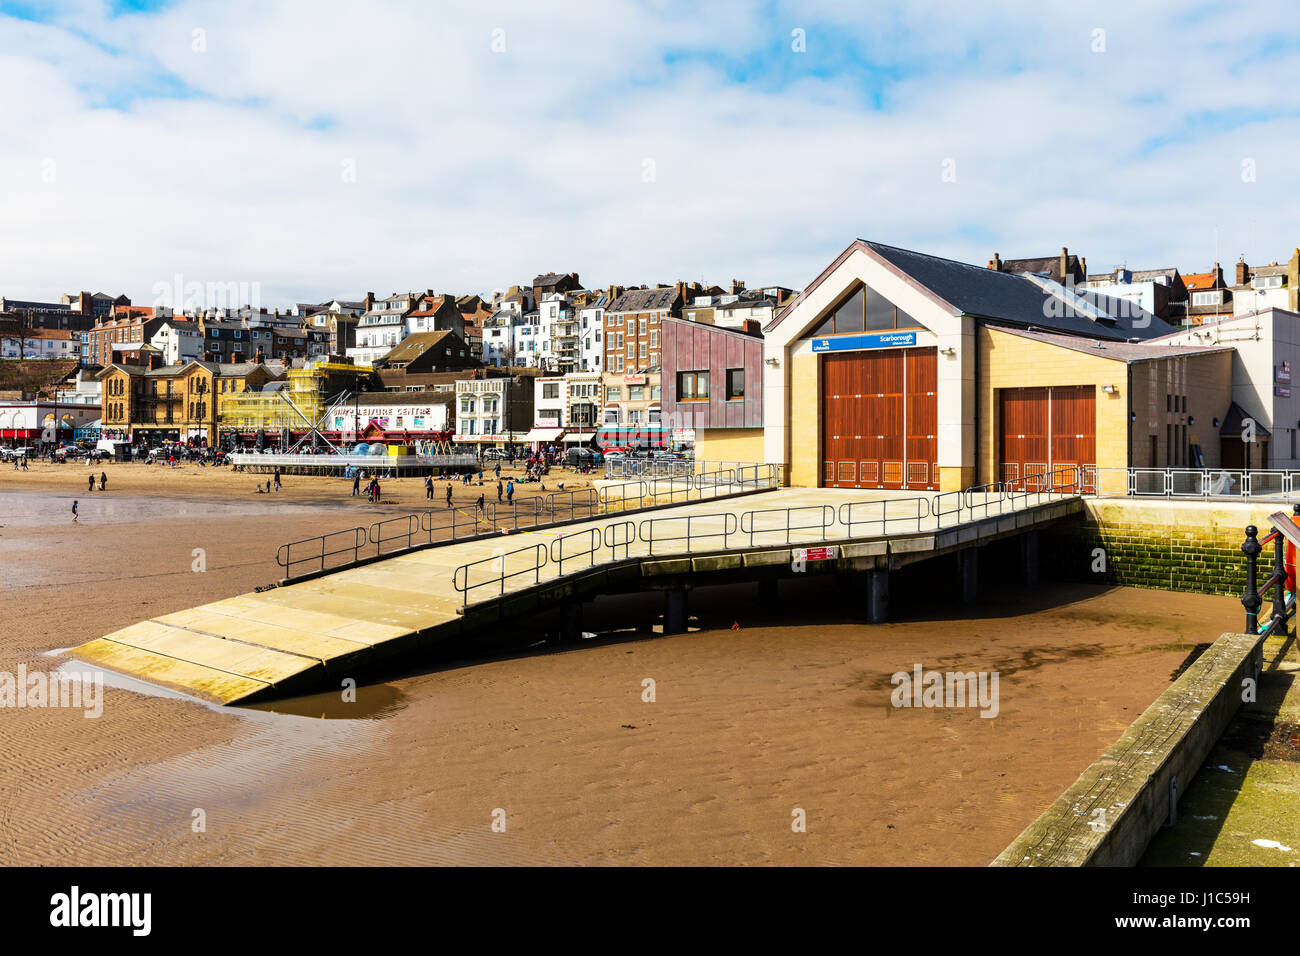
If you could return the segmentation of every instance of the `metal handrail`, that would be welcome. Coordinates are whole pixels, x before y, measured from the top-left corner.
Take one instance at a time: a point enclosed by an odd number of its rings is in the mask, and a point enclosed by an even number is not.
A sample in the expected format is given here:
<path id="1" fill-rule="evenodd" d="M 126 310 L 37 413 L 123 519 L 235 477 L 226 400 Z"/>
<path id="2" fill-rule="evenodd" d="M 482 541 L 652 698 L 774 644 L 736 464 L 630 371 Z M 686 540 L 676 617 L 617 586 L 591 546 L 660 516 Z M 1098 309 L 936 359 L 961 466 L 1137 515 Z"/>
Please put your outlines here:
<path id="1" fill-rule="evenodd" d="M 498 597 L 504 597 L 506 581 L 524 574 L 533 573 L 536 585 L 540 583 L 540 569 L 546 565 L 548 558 L 546 544 L 538 543 L 459 566 L 453 573 L 453 587 L 463 595 L 462 607 L 467 607 L 469 602 L 469 594 L 476 589 L 496 584 L 499 588 Z M 474 584 L 470 583 L 470 569 L 498 562 L 500 570 L 497 576 Z M 511 572 L 507 570 L 508 559 L 514 556 L 531 552 L 533 556 L 532 566 Z"/>
<path id="2" fill-rule="evenodd" d="M 931 516 L 930 501 L 928 497 L 915 497 L 898 499 L 873 499 L 855 502 L 847 502 L 840 505 L 837 514 L 839 524 L 845 525 L 846 537 L 852 538 L 854 534 L 854 526 L 860 524 L 880 524 L 880 534 L 887 534 L 890 521 L 915 521 L 916 531 L 920 531 L 924 519 Z M 876 507 L 880 512 L 879 516 L 854 517 L 854 509 L 871 509 Z M 891 507 L 909 506 L 912 513 L 899 515 L 889 515 Z"/>
<path id="3" fill-rule="evenodd" d="M 368 539 L 367 529 L 359 526 L 352 528 L 328 533 L 284 544 L 277 549 L 277 564 L 285 570 L 285 577 L 292 577 L 291 570 L 294 566 L 310 561 L 319 561 L 317 570 L 324 571 L 326 567 L 326 559 L 335 555 L 352 552 L 354 562 L 360 559 L 360 554 Z M 332 538 L 350 534 L 352 541 L 350 545 L 332 550 L 327 550 L 327 541 Z M 318 543 L 318 548 L 314 553 L 298 558 L 292 556 L 294 547 L 308 544 L 313 542 Z"/>
<path id="4" fill-rule="evenodd" d="M 755 535 L 783 532 L 786 544 L 791 544 L 791 533 L 817 530 L 819 540 L 826 540 L 829 530 L 836 525 L 836 508 L 830 505 L 811 505 L 785 508 L 751 510 L 740 514 L 740 533 L 749 535 L 749 545 L 753 547 Z M 755 528 L 755 515 L 783 515 L 785 520 L 781 526 L 766 528 Z M 791 519 L 793 512 L 817 512 L 817 522 L 805 524 L 792 524 Z"/>
<path id="5" fill-rule="evenodd" d="M 416 536 L 422 529 L 423 520 L 419 512 L 380 520 L 371 524 L 368 531 L 368 539 L 371 544 L 375 545 L 378 553 L 382 553 L 384 543 L 405 538 L 406 542 L 405 547 L 410 549 Z M 389 536 L 386 532 L 389 526 L 395 527 L 400 524 L 403 530 Z"/>
<path id="6" fill-rule="evenodd" d="M 560 575 L 564 574 L 564 564 L 565 560 L 572 561 L 584 557 L 588 558 L 588 568 L 595 565 L 595 555 L 598 551 L 603 540 L 603 528 L 586 528 L 568 534 L 558 535 L 549 544 L 549 557 L 551 562 L 558 565 Z M 587 545 L 586 550 L 573 554 L 566 555 L 564 546 L 566 541 L 575 540 L 585 537 Z"/>
<path id="7" fill-rule="evenodd" d="M 692 553 L 692 543 L 695 538 L 712 538 L 723 537 L 722 547 L 726 549 L 731 534 L 737 533 L 739 526 L 738 516 L 730 512 L 702 515 L 684 515 L 657 517 L 644 519 L 637 524 L 637 538 L 648 545 L 650 555 L 654 555 L 656 543 L 665 543 L 685 540 L 686 544 L 686 553 Z M 655 524 L 663 525 L 669 522 L 686 522 L 686 534 L 656 536 Z M 696 533 L 692 533 L 692 523 L 706 520 L 723 518 L 723 530 Z"/>
<path id="8" fill-rule="evenodd" d="M 589 517 L 593 517 L 598 514 L 599 496 L 593 488 L 553 492 L 546 495 L 543 501 L 543 510 L 550 512 L 554 516 L 558 514 L 563 500 L 569 515 L 569 519 L 561 519 L 557 517 L 553 520 L 569 520 L 577 517 L 580 508 L 586 511 Z"/>
<path id="9" fill-rule="evenodd" d="M 604 544 L 610 551 L 612 561 L 619 560 L 617 549 L 621 546 L 623 550 L 623 559 L 629 558 L 631 553 L 631 544 L 638 539 L 636 523 L 628 519 L 628 521 L 616 522 L 606 525 L 604 529 Z M 614 532 L 619 530 L 623 531 L 623 538 L 620 542 Z"/>
<path id="10" fill-rule="evenodd" d="M 1079 465 L 1057 466 L 1046 471 L 971 487 L 962 492 L 962 501 L 956 511 L 959 522 L 962 505 L 973 519 L 978 508 L 982 517 L 1004 514 L 1009 502 L 1012 511 L 1017 510 L 1017 502 L 1034 498 L 1041 504 L 1044 495 L 1053 497 L 1065 494 L 1080 494 L 1083 476 Z M 975 495 L 981 496 L 981 500 L 976 501 Z M 945 514 L 953 512 L 945 509 Z"/>

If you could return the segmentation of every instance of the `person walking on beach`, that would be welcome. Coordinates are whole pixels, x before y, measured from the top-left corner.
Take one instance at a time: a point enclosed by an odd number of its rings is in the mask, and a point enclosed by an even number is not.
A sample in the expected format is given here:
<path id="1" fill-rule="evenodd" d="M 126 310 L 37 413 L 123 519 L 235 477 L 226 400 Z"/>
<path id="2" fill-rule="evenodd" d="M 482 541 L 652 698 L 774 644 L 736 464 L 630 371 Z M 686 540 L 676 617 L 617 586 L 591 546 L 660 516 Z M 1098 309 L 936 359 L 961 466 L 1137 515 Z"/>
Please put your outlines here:
<path id="1" fill-rule="evenodd" d="M 93 474 L 88 476 L 89 482 L 88 491 L 93 492 L 95 488 L 95 480 Z"/>
<path id="2" fill-rule="evenodd" d="M 352 496 L 360 496 L 360 481 L 361 479 L 360 470 L 354 471 L 353 479 Z"/>
<path id="3" fill-rule="evenodd" d="M 506 484 L 506 491 L 507 503 L 513 505 L 514 483 L 513 478 Z"/>
<path id="4" fill-rule="evenodd" d="M 497 484 L 497 497 L 499 504 L 503 498 L 504 488 L 503 484 L 498 477 Z"/>
<path id="5" fill-rule="evenodd" d="M 501 466 L 500 462 L 497 462 L 494 470 L 496 479 L 500 479 L 501 471 Z"/>
<path id="6" fill-rule="evenodd" d="M 434 496 L 434 486 L 432 476 L 430 475 L 425 478 L 426 498 L 428 500 L 432 500 Z"/>
<path id="7" fill-rule="evenodd" d="M 100 481 L 100 491 L 106 490 L 106 472 L 101 472 Z"/>
<path id="8" fill-rule="evenodd" d="M 281 474 L 278 466 L 273 473 L 274 488 L 276 492 L 281 491 Z"/>
<path id="9" fill-rule="evenodd" d="M 74 500 L 72 507 L 72 519 L 75 524 L 78 520 L 78 501 Z"/>
<path id="10" fill-rule="evenodd" d="M 452 494 L 453 494 L 451 485 L 449 483 L 446 488 L 446 496 L 445 494 L 446 505 L 447 509 L 452 507 Z"/>

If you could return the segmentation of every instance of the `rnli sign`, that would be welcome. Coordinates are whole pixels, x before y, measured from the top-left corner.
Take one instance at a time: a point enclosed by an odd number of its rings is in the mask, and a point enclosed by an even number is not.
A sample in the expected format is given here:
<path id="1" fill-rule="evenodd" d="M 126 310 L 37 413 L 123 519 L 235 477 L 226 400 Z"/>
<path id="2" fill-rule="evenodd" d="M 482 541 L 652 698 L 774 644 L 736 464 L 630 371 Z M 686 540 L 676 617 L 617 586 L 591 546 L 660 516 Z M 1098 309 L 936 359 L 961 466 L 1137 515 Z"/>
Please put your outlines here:
<path id="1" fill-rule="evenodd" d="M 818 338 L 812 339 L 812 349 L 813 353 L 854 350 L 916 346 L 917 342 L 917 331 L 887 331 Z"/>

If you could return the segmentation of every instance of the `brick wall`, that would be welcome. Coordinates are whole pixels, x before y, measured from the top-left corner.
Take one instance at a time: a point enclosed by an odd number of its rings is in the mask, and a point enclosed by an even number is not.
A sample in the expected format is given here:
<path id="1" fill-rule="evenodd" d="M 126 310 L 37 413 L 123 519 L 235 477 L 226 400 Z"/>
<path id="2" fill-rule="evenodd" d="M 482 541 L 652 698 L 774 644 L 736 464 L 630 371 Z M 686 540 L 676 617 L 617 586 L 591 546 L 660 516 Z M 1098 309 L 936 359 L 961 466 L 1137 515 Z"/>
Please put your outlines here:
<path id="1" fill-rule="evenodd" d="M 1191 501 L 1148 501 L 1128 499 L 1086 499 L 1083 514 L 1048 531 L 1040 548 L 1046 576 L 1068 580 L 1213 594 L 1241 596 L 1245 582 L 1245 557 L 1240 548 L 1245 538 L 1244 527 L 1255 524 L 1262 539 L 1269 529 L 1268 515 L 1285 507 L 1277 502 L 1250 504 Z M 1273 549 L 1269 544 L 1260 556 L 1260 584 L 1271 573 Z"/>
<path id="2" fill-rule="evenodd" d="M 820 483 L 821 455 L 820 398 L 820 356 L 809 351 L 794 354 L 791 359 L 791 380 L 789 392 L 790 416 L 790 457 L 789 484 L 796 487 L 818 487 Z"/>

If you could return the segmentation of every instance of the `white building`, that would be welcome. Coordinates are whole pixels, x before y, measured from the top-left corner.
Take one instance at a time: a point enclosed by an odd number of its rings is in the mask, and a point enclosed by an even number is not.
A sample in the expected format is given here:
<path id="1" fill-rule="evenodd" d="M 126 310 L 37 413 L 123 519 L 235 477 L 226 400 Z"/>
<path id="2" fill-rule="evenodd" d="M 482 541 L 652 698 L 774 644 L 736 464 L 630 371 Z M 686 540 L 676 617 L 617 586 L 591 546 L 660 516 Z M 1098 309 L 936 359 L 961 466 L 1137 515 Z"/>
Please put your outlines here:
<path id="1" fill-rule="evenodd" d="M 494 314 L 485 324 L 482 330 L 482 360 L 486 365 L 528 367 L 544 367 L 541 362 L 543 354 L 542 342 L 544 338 L 539 313 L 533 311 L 518 317 L 505 309 Z"/>
<path id="2" fill-rule="evenodd" d="M 598 373 L 602 371 L 601 362 L 603 348 L 601 335 L 604 323 L 604 312 L 609 300 L 607 294 L 601 293 L 589 304 L 578 309 L 578 341 L 579 371 L 594 372 Z"/>
<path id="3" fill-rule="evenodd" d="M 148 344 L 156 348 L 162 353 L 164 364 L 171 365 L 182 365 L 191 360 L 202 358 L 204 347 L 204 335 L 193 322 L 164 322 L 149 340 Z"/>
<path id="4" fill-rule="evenodd" d="M 573 304 L 562 293 L 552 293 L 545 296 L 540 306 L 541 345 L 539 355 L 539 367 L 562 374 L 578 370 L 580 366 L 579 341 L 579 317 Z"/>
<path id="5" fill-rule="evenodd" d="M 418 300 L 416 293 L 394 293 L 394 294 L 374 302 L 374 307 L 361 315 L 356 327 L 356 345 L 347 349 L 346 354 L 355 364 L 369 366 L 385 355 L 408 334 L 406 318 Z"/>
<path id="6" fill-rule="evenodd" d="M 533 429 L 525 439 L 529 443 L 576 445 L 589 444 L 601 422 L 602 397 L 600 372 L 572 372 L 564 376 L 540 377 L 534 380 L 534 414 Z"/>

